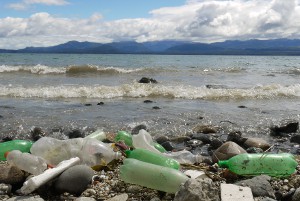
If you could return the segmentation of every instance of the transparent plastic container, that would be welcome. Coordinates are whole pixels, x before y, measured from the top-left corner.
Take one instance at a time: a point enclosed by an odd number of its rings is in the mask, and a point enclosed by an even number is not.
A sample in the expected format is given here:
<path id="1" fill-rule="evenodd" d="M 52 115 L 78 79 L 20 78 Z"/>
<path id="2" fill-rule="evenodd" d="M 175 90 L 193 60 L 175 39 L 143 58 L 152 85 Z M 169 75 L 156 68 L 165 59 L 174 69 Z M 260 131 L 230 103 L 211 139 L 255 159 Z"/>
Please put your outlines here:
<path id="1" fill-rule="evenodd" d="M 298 165 L 293 155 L 288 153 L 277 154 L 269 153 L 249 154 L 240 154 L 233 157 L 228 160 L 222 160 L 218 162 L 218 166 L 228 168 L 229 170 L 239 175 L 247 175 L 251 176 L 263 174 L 276 177 L 284 177 L 289 176 L 294 173 L 295 173 L 297 165 Z"/>
<path id="2" fill-rule="evenodd" d="M 106 133 L 101 129 L 97 129 L 96 131 L 86 136 L 85 138 L 91 138 L 96 139 L 100 141 L 102 141 L 106 139 Z"/>
<path id="3" fill-rule="evenodd" d="M 6 152 L 14 150 L 20 150 L 22 152 L 29 152 L 31 147 L 33 143 L 33 142 L 25 140 L 11 140 L 13 141 L 1 142 L 0 145 L 0 159 L 1 161 L 5 161 L 6 160 L 5 155 Z"/>
<path id="4" fill-rule="evenodd" d="M 171 158 L 149 151 L 149 150 L 137 148 L 137 149 L 130 151 L 132 150 L 126 150 L 125 152 L 128 158 L 133 158 L 141 161 L 150 163 L 158 165 L 175 169 L 179 170 L 180 166 L 179 162 Z"/>
<path id="5" fill-rule="evenodd" d="M 186 175 L 178 170 L 149 163 L 130 158 L 128 158 L 123 161 L 124 163 L 120 168 L 120 178 L 124 181 L 128 183 L 140 185 L 149 188 L 169 193 L 176 193 L 179 189 L 181 184 L 185 182 L 189 179 Z"/>
<path id="6" fill-rule="evenodd" d="M 203 161 L 204 157 L 201 155 L 196 155 L 187 150 L 181 150 L 183 151 L 171 152 L 163 153 L 164 156 L 175 159 L 176 160 L 181 164 L 190 164 L 201 163 Z"/>
<path id="7" fill-rule="evenodd" d="M 17 150 L 12 150 L 14 151 L 6 152 L 6 156 L 7 162 L 11 165 L 18 167 L 18 168 L 34 175 L 36 175 L 40 174 L 46 170 L 47 169 L 47 165 L 46 162 L 43 158 L 33 155 L 29 153 L 22 153 L 21 151 Z"/>
<path id="8" fill-rule="evenodd" d="M 132 143 L 134 148 L 141 148 L 146 149 L 155 153 L 162 153 L 153 146 L 155 142 L 153 141 L 152 137 L 146 130 L 142 129 L 141 129 L 137 135 L 133 135 L 132 138 L 133 143 Z"/>
<path id="9" fill-rule="evenodd" d="M 105 163 L 108 163 L 115 159 L 119 159 L 121 156 L 121 152 L 115 152 L 110 145 L 93 138 L 78 138 L 63 140 L 47 137 L 41 138 L 32 145 L 30 152 L 35 155 L 44 158 L 48 164 L 52 165 L 56 165 L 62 161 L 75 157 L 80 157 L 81 164 L 85 164 L 92 167 L 93 166 Z"/>

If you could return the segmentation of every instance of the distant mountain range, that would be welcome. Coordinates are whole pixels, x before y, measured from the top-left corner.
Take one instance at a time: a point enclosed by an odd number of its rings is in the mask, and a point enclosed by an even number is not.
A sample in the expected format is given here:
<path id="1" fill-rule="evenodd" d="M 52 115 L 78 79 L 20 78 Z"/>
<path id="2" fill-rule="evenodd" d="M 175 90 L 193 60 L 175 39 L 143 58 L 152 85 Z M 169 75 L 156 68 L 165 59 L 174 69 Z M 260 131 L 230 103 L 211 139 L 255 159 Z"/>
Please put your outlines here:
<path id="1" fill-rule="evenodd" d="M 54 46 L 44 47 L 27 47 L 23 49 L 15 50 L 0 49 L 0 53 L 69 53 L 92 54 L 162 54 L 204 55 L 300 55 L 300 39 L 284 39 L 262 40 L 248 40 L 244 41 L 232 40 L 223 42 L 209 43 L 211 44 L 182 41 L 173 41 L 169 40 L 161 41 L 139 43 L 131 41 L 122 42 L 102 43 L 86 42 L 70 41 L 66 43 Z"/>

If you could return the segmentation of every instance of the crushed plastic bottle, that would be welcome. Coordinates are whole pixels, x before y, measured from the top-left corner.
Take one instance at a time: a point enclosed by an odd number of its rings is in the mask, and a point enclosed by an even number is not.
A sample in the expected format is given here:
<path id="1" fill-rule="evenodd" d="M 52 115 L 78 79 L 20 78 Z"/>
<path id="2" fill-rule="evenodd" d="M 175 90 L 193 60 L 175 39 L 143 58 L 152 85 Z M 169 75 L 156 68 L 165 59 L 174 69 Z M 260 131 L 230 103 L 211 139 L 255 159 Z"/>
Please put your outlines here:
<path id="1" fill-rule="evenodd" d="M 140 185 L 149 188 L 169 193 L 176 193 L 179 189 L 180 185 L 185 182 L 189 179 L 186 175 L 178 170 L 149 163 L 130 158 L 128 158 L 123 161 L 124 164 L 120 166 L 120 178 L 124 181 L 128 183 Z"/>
<path id="2" fill-rule="evenodd" d="M 190 164 L 201 163 L 203 161 L 204 157 L 201 155 L 196 155 L 187 150 L 181 150 L 183 151 L 171 152 L 163 153 L 163 155 L 176 160 L 181 164 Z"/>
<path id="3" fill-rule="evenodd" d="M 128 158 L 133 158 L 141 161 L 158 165 L 175 169 L 179 170 L 180 166 L 180 164 L 175 160 L 171 158 L 149 151 L 149 150 L 137 148 L 138 149 L 130 150 L 126 150 L 125 152 Z"/>
<path id="4" fill-rule="evenodd" d="M 149 150 L 155 153 L 161 153 L 160 151 L 156 149 L 153 145 L 154 144 L 153 140 L 151 136 L 146 130 L 142 129 L 141 129 L 137 135 L 133 135 L 132 138 L 133 143 L 132 143 L 134 148 L 141 148 Z"/>
<path id="5" fill-rule="evenodd" d="M 289 176 L 294 173 L 295 173 L 297 165 L 298 165 L 293 155 L 288 153 L 283 153 L 279 154 L 269 153 L 249 154 L 240 154 L 233 157 L 228 160 L 222 160 L 218 162 L 218 166 L 228 168 L 229 170 L 239 175 L 251 176 L 263 174 L 276 177 L 284 177 Z"/>
<path id="6" fill-rule="evenodd" d="M 22 152 L 29 152 L 31 147 L 33 143 L 33 142 L 26 140 L 11 140 L 13 141 L 9 141 L 0 143 L 0 159 L 1 161 L 5 161 L 6 160 L 5 155 L 5 153 L 14 150 L 20 150 Z"/>
<path id="7" fill-rule="evenodd" d="M 78 138 L 63 140 L 47 137 L 41 138 L 32 145 L 30 152 L 35 155 L 44 158 L 48 164 L 52 165 L 56 165 L 62 161 L 75 157 L 79 157 L 82 165 L 83 164 L 90 166 L 90 167 L 105 163 L 106 164 L 110 162 L 115 159 L 119 159 L 122 156 L 120 152 L 115 152 L 110 145 L 93 138 Z"/>
<path id="8" fill-rule="evenodd" d="M 96 131 L 86 136 L 85 138 L 91 138 L 96 139 L 100 141 L 102 141 L 106 139 L 106 133 L 101 129 L 97 129 Z"/>
<path id="9" fill-rule="evenodd" d="M 14 151 L 6 152 L 5 156 L 6 155 L 7 162 L 11 165 L 18 167 L 18 168 L 34 175 L 36 175 L 40 174 L 46 170 L 47 169 L 47 165 L 45 160 L 43 158 L 33 155 L 29 153 L 22 153 L 21 151 L 17 150 L 12 150 Z"/>

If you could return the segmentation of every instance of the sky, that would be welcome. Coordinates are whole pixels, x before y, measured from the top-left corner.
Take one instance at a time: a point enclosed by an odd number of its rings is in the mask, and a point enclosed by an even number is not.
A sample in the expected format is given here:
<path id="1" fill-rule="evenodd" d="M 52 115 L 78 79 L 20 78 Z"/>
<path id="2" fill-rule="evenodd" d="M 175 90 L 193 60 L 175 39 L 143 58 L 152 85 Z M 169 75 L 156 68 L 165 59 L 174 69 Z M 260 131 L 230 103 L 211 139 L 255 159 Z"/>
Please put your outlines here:
<path id="1" fill-rule="evenodd" d="M 72 40 L 105 43 L 121 41 L 134 41 L 139 42 L 169 40 L 179 40 L 208 43 L 229 40 L 267 39 L 286 38 L 296 39 L 300 38 L 300 0 L 1 0 L 0 11 L 0 49 L 18 49 L 32 46 L 36 47 L 51 46 L 67 42 Z"/>

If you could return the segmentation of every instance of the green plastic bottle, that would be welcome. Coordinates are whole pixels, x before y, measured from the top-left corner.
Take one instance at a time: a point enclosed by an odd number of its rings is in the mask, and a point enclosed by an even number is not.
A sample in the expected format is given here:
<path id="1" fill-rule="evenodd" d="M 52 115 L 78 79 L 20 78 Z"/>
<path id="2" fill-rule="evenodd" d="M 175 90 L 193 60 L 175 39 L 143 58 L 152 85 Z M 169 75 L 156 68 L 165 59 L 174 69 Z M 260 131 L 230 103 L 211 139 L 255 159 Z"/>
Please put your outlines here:
<path id="1" fill-rule="evenodd" d="M 257 175 L 264 174 L 275 177 L 286 177 L 292 175 L 296 171 L 297 163 L 293 155 L 288 153 L 284 153 L 278 154 L 268 153 L 250 154 L 244 153 L 246 154 L 240 154 L 233 157 L 228 160 L 219 161 L 218 164 L 221 167 L 226 167 L 231 171 L 239 175 L 248 176 L 246 175 L 252 176 Z"/>
<path id="2" fill-rule="evenodd" d="M 123 161 L 124 164 L 120 167 L 120 177 L 123 181 L 128 183 L 140 185 L 149 188 L 169 193 L 176 193 L 179 189 L 181 184 L 185 182 L 189 179 L 186 175 L 178 170 L 173 169 L 145 162 L 130 158 L 128 158 Z"/>
<path id="3" fill-rule="evenodd" d="M 116 136 L 115 139 L 116 142 L 121 141 L 123 141 L 126 145 L 131 147 L 133 146 L 132 143 L 132 135 L 129 133 L 125 131 L 118 131 Z"/>
<path id="4" fill-rule="evenodd" d="M 145 162 L 154 164 L 179 170 L 180 166 L 180 163 L 174 159 L 167 157 L 158 153 L 155 153 L 151 151 L 144 149 L 138 148 L 131 151 L 132 150 L 126 150 L 125 152 L 128 158 L 132 158 Z"/>
<path id="5" fill-rule="evenodd" d="M 5 161 L 6 159 L 5 157 L 5 153 L 14 150 L 18 150 L 22 152 L 30 152 L 30 149 L 33 143 L 33 142 L 25 140 L 11 140 L 13 141 L 9 141 L 0 143 L 0 159 L 1 161 Z"/>

